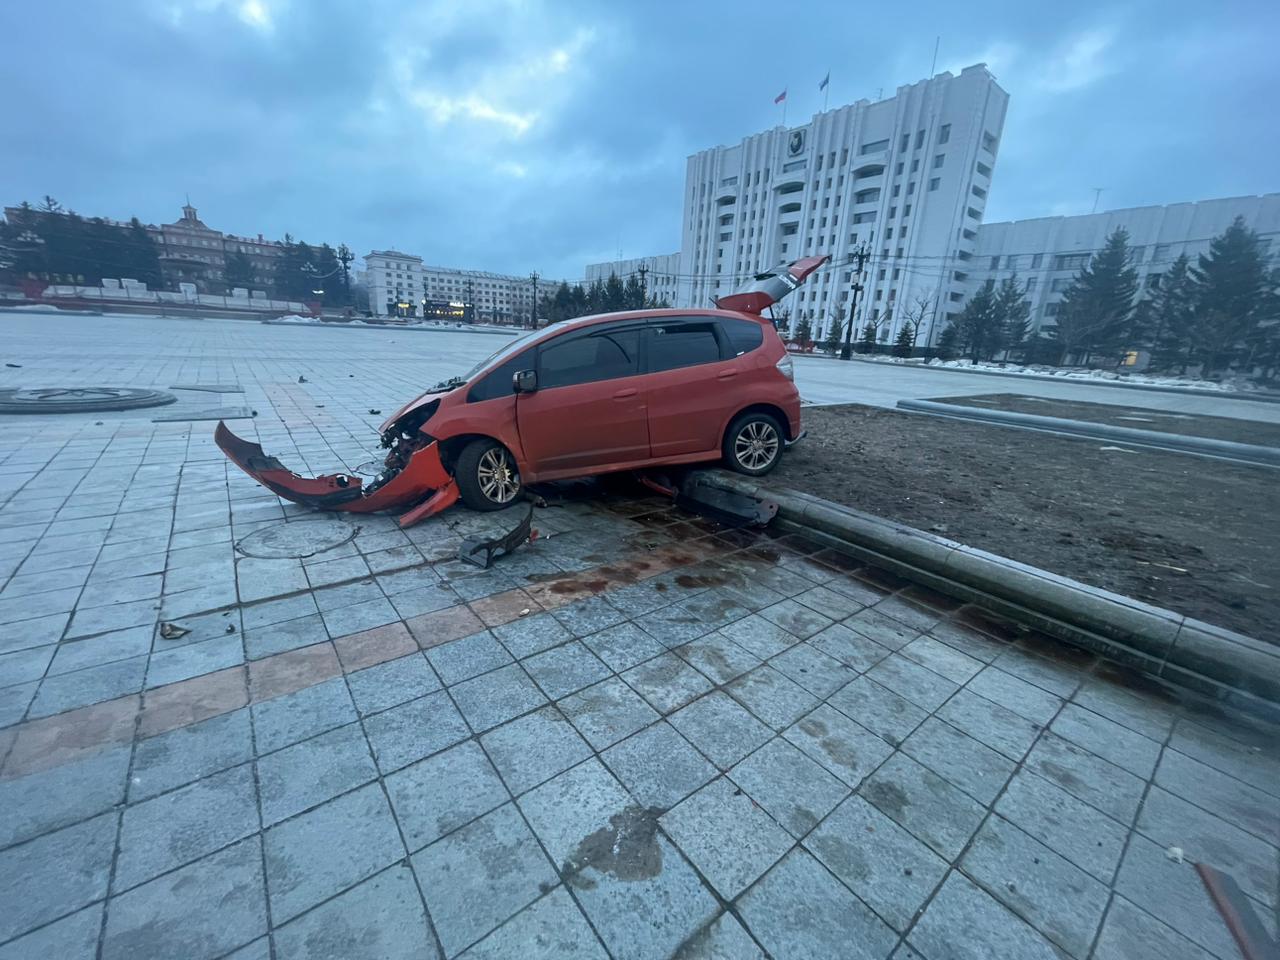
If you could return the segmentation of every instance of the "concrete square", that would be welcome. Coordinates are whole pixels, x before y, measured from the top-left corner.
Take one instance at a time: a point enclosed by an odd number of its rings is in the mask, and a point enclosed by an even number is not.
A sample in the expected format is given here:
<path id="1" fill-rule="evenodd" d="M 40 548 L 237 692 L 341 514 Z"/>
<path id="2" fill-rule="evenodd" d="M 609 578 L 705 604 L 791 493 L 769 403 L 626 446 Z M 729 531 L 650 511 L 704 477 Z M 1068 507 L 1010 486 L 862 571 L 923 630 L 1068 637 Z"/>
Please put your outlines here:
<path id="1" fill-rule="evenodd" d="M 393 708 L 365 720 L 365 731 L 379 768 L 384 774 L 442 750 L 466 738 L 470 731 L 445 692 L 438 692 Z"/>
<path id="2" fill-rule="evenodd" d="M 1028 682 L 989 665 L 966 684 L 966 689 L 1002 706 L 1042 726 L 1048 724 L 1062 705 L 1062 699 Z"/>
<path id="3" fill-rule="evenodd" d="M 139 656 L 44 679 L 28 711 L 28 718 L 44 717 L 138 692 L 142 687 L 148 657 Z M 40 648 L 49 651 L 42 657 L 46 663 L 52 652 L 51 648 Z"/>
<path id="4" fill-rule="evenodd" d="M 1069 792 L 1126 825 L 1132 824 L 1146 786 L 1142 779 L 1047 731 L 1039 740 L 1026 759 L 1025 767 L 1056 783 Z"/>
<path id="5" fill-rule="evenodd" d="M 1214 956 L 1118 895 L 1112 903 L 1093 954 L 1094 960 L 1168 960 L 1175 957 L 1185 960 L 1214 960 Z"/>
<path id="6" fill-rule="evenodd" d="M 674 654 L 668 653 L 638 665 L 622 674 L 622 679 L 658 711 L 665 715 L 682 707 L 712 688 L 710 681 Z"/>
<path id="7" fill-rule="evenodd" d="M 935 717 L 930 717 L 902 743 L 902 751 L 961 789 L 984 805 L 992 804 L 1016 767 L 1012 761 Z"/>
<path id="8" fill-rule="evenodd" d="M 376 778 L 378 773 L 359 723 L 355 722 L 267 755 L 256 762 L 263 824 L 269 826 Z"/>
<path id="9" fill-rule="evenodd" d="M 844 801 L 824 822 L 805 839 L 803 845 L 894 929 L 905 931 L 946 873 L 949 864 L 913 836 L 859 796 L 853 796 Z"/>
<path id="10" fill-rule="evenodd" d="M 450 688 L 450 693 L 470 725 L 476 732 L 483 732 L 546 703 L 546 699 L 526 673 L 515 663 L 457 684 Z"/>
<path id="11" fill-rule="evenodd" d="M 726 770 L 767 741 L 772 735 L 772 731 L 721 691 L 713 691 L 671 715 L 670 721 L 680 733 L 722 770 Z"/>
<path id="12" fill-rule="evenodd" d="M 830 706 L 824 704 L 783 732 L 784 738 L 854 789 L 894 751 L 887 743 Z"/>
<path id="13" fill-rule="evenodd" d="M 347 675 L 347 683 L 356 706 L 361 715 L 368 715 L 437 691 L 442 686 L 422 653 L 415 653 L 362 669 Z"/>
<path id="14" fill-rule="evenodd" d="M 770 665 L 819 698 L 825 698 L 843 686 L 856 675 L 856 671 L 806 642 L 797 645 L 769 660 Z"/>
<path id="15" fill-rule="evenodd" d="M 960 686 L 905 657 L 895 654 L 882 660 L 867 672 L 867 677 L 929 712 L 936 711 Z"/>
<path id="16" fill-rule="evenodd" d="M 34 958 L 46 957 L 52 960 L 96 960 L 104 904 L 99 903 L 83 909 L 0 947 L 0 960 L 30 960 Z"/>
<path id="17" fill-rule="evenodd" d="M 898 650 L 919 636 L 923 631 L 919 630 L 883 613 L 875 607 L 871 607 L 857 613 L 843 621 L 846 626 L 893 650 Z"/>
<path id="18" fill-rule="evenodd" d="M 899 651 L 901 655 L 910 659 L 957 684 L 965 684 L 983 668 L 983 662 L 931 637 L 926 635 L 913 640 Z"/>
<path id="19" fill-rule="evenodd" d="M 611 670 L 580 642 L 573 641 L 537 654 L 523 661 L 523 666 L 549 699 L 556 700 L 610 676 Z"/>
<path id="20" fill-rule="evenodd" d="M 493 632 L 515 659 L 521 659 L 563 643 L 572 638 L 572 634 L 549 613 L 542 612 L 515 619 L 493 628 Z"/>
<path id="21" fill-rule="evenodd" d="M 186 960 L 211 960 L 268 932 L 260 840 L 252 837 L 194 863 L 135 888 L 111 899 L 101 953 L 103 960 L 134 960 L 141 957 L 180 957 Z"/>
<path id="22" fill-rule="evenodd" d="M 1015 957 L 1019 960 L 1060 960 L 1061 956 L 1050 943 L 1029 925 L 1002 906 L 961 874 L 952 872 L 910 934 L 910 945 L 924 957 L 963 960 L 988 960 L 995 957 Z"/>
<path id="23" fill-rule="evenodd" d="M 329 634 L 320 615 L 317 613 L 259 627 L 247 628 L 244 634 L 244 646 L 248 659 L 254 660 L 327 641 Z"/>
<path id="24" fill-rule="evenodd" d="M 1015 761 L 1021 761 L 1039 735 L 1040 729 L 1037 725 L 1015 713 L 965 689 L 962 689 L 937 711 L 937 716 L 980 742 Z"/>
<path id="25" fill-rule="evenodd" d="M 484 734 L 481 741 L 507 786 L 513 794 L 519 794 L 547 780 L 591 755 L 591 749 L 565 717 L 553 704 L 547 706 L 503 725 Z"/>
<path id="26" fill-rule="evenodd" d="M 723 626 L 718 632 L 762 660 L 781 653 L 798 643 L 800 638 L 788 632 L 780 626 L 757 614 L 753 614 Z"/>
<path id="27" fill-rule="evenodd" d="M 610 604 L 606 596 L 596 596 L 570 603 L 551 612 L 554 618 L 575 637 L 585 637 L 622 623 L 627 619 L 626 615 Z"/>
<path id="28" fill-rule="evenodd" d="M 387 777 L 385 783 L 394 810 L 410 850 L 417 850 L 509 800 L 508 793 L 485 754 L 474 741 L 469 740 L 409 766 Z"/>
<path id="29" fill-rule="evenodd" d="M 179 866 L 192 862 L 259 830 L 253 771 L 247 763 L 126 808 L 120 832 L 119 849 L 112 887 L 114 893 L 123 891 Z"/>
<path id="30" fill-rule="evenodd" d="M 887 761 L 861 785 L 859 792 L 866 800 L 949 860 L 957 857 L 985 815 L 985 808 L 940 777 L 899 752 Z"/>
<path id="31" fill-rule="evenodd" d="M 1217 772 L 1207 765 L 1173 750 L 1165 749 L 1154 778 L 1156 784 L 1204 809 L 1212 811 L 1274 846 L 1280 845 L 1280 816 L 1276 815 L 1277 804 L 1273 796 L 1248 784 Z"/>
<path id="32" fill-rule="evenodd" d="M 427 649 L 427 658 L 442 681 L 447 685 L 452 685 L 510 663 L 512 659 L 503 646 L 487 630 Z"/>
<path id="33" fill-rule="evenodd" d="M 48 669 L 49 675 L 56 675 L 150 653 L 152 644 L 152 630 L 148 625 L 114 632 L 76 641 L 69 641 L 59 645 Z"/>
<path id="34" fill-rule="evenodd" d="M 818 586 L 796 595 L 794 600 L 837 622 L 851 616 L 864 608 L 865 604 L 845 594 L 823 586 Z"/>
<path id="35" fill-rule="evenodd" d="M 356 714 L 344 678 L 338 677 L 276 698 L 253 704 L 251 708 L 258 752 L 264 754 L 355 720 Z"/>
<path id="36" fill-rule="evenodd" d="M 634 624 L 627 621 L 583 638 L 583 643 L 589 648 L 612 670 L 619 673 L 662 654 L 667 649 Z"/>
<path id="37" fill-rule="evenodd" d="M 760 616 L 800 639 L 811 637 L 831 624 L 832 620 L 816 610 L 793 599 L 786 599 L 759 611 Z"/>
<path id="38" fill-rule="evenodd" d="M 556 874 L 514 806 L 508 803 L 413 855 L 412 860 L 422 893 L 447 957 L 453 957 L 511 917 L 559 882 Z"/>
<path id="39" fill-rule="evenodd" d="M 828 698 L 829 704 L 896 747 L 925 720 L 927 711 L 864 675 L 853 680 Z"/>
<path id="40" fill-rule="evenodd" d="M 752 670 L 729 683 L 725 689 L 735 700 L 745 707 L 755 716 L 778 732 L 814 708 L 819 702 L 817 698 L 768 664 Z"/>
<path id="41" fill-rule="evenodd" d="M 666 722 L 662 720 L 603 751 L 600 757 L 642 807 L 667 810 L 717 775 L 717 770 Z"/>
<path id="42" fill-rule="evenodd" d="M 563 886 L 559 887 L 519 913 L 462 954 L 462 960 L 607 960 L 607 955 L 580 911 Z"/>
<path id="43" fill-rule="evenodd" d="M 786 740 L 775 738 L 730 769 L 728 776 L 785 829 L 798 839 L 814 828 L 849 792 L 849 787 L 824 769 Z"/>
<path id="44" fill-rule="evenodd" d="M 853 960 L 881 960 L 892 951 L 897 939 L 896 934 L 805 851 L 798 848 L 791 852 L 741 898 L 738 910 L 749 929 L 771 954 L 791 960 L 827 960 L 833 957 L 844 957 Z"/>
<path id="45" fill-rule="evenodd" d="M 273 921 L 282 923 L 406 856 L 391 810 L 379 785 L 369 784 L 267 830 L 264 835 L 266 871 Z"/>
<path id="46" fill-rule="evenodd" d="M 726 636 L 718 632 L 704 636 L 675 648 L 675 653 L 716 684 L 726 684 L 760 664 L 760 659 L 735 643 Z"/>
<path id="47" fill-rule="evenodd" d="M 839 623 L 835 623 L 809 638 L 809 644 L 855 671 L 862 672 L 869 670 L 892 653 L 889 649 Z"/>
<path id="48" fill-rule="evenodd" d="M 147 671 L 146 682 L 147 687 L 161 686 L 230 667 L 244 662 L 243 643 L 239 632 L 157 652 L 151 656 Z"/>
<path id="49" fill-rule="evenodd" d="M 335 637 L 359 632 L 395 622 L 404 617 L 387 599 L 379 598 L 323 611 L 321 615 L 329 634 Z"/>
<path id="50" fill-rule="evenodd" d="M 74 822 L 80 821 L 108 810 L 123 801 L 130 754 L 128 744 L 83 756 L 66 764 L 12 779 L 0 780 L 0 809 L 5 813 L 0 818 L 0 849 Z"/>
<path id="51" fill-rule="evenodd" d="M 278 956 L 292 960 L 435 960 L 440 957 L 412 872 L 407 865 L 396 864 L 274 931 Z"/>

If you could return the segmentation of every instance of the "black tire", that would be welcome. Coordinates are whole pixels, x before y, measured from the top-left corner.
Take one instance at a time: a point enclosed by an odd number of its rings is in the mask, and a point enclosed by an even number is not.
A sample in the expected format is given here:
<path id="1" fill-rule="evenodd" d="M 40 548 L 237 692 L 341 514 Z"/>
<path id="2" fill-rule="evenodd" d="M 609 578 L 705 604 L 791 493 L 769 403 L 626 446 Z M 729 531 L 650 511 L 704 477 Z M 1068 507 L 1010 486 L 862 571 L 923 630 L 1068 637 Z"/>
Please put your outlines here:
<path id="1" fill-rule="evenodd" d="M 503 509 L 517 502 L 522 491 L 522 484 L 514 458 L 502 444 L 490 439 L 480 439 L 471 442 L 463 449 L 454 466 L 454 478 L 458 485 L 460 496 L 465 505 L 477 511 L 493 511 Z M 504 467 L 509 471 L 508 479 L 504 481 L 499 471 Z"/>
<path id="2" fill-rule="evenodd" d="M 722 447 L 723 458 L 730 469 L 751 476 L 762 476 L 771 471 L 780 460 L 784 446 L 784 433 L 777 419 L 769 414 L 756 412 L 741 415 L 732 422 L 726 432 Z"/>

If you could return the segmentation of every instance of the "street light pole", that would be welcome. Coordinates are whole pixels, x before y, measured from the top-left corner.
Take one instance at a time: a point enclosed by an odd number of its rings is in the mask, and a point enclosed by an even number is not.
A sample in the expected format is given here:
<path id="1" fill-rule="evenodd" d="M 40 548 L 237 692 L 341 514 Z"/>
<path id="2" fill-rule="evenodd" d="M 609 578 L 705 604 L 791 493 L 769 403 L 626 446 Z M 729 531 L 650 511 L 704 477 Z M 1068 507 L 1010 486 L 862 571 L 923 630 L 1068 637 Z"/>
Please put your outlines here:
<path id="1" fill-rule="evenodd" d="M 540 278 L 538 272 L 534 271 L 530 273 L 530 278 L 532 285 L 531 325 L 531 329 L 537 329 L 537 290 L 538 282 Z"/>
<path id="2" fill-rule="evenodd" d="M 852 350 L 852 335 L 859 294 L 863 291 L 862 275 L 867 255 L 866 245 L 862 244 L 852 255 L 855 261 L 851 301 L 844 339 L 841 351 L 841 360 L 851 360 Z"/>

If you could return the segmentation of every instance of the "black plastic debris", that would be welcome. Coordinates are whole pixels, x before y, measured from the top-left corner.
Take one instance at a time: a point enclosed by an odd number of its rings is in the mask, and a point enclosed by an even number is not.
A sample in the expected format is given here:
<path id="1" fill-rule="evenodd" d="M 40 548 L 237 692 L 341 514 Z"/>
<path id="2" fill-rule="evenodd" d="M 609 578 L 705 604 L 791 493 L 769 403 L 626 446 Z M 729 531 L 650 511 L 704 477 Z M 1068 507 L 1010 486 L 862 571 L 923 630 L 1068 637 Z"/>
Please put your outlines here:
<path id="1" fill-rule="evenodd" d="M 473 538 L 465 540 L 459 548 L 458 559 L 486 570 L 492 565 L 493 561 L 512 552 L 518 547 L 537 538 L 537 531 L 532 528 L 532 520 L 534 507 L 531 502 L 525 517 L 507 533 L 493 539 L 483 540 Z"/>
<path id="2" fill-rule="evenodd" d="M 681 481 L 674 500 L 678 507 L 720 522 L 728 526 L 765 526 L 777 515 L 778 506 L 776 502 L 723 489 L 711 482 L 709 475 L 701 471 L 694 471 L 685 475 Z"/>

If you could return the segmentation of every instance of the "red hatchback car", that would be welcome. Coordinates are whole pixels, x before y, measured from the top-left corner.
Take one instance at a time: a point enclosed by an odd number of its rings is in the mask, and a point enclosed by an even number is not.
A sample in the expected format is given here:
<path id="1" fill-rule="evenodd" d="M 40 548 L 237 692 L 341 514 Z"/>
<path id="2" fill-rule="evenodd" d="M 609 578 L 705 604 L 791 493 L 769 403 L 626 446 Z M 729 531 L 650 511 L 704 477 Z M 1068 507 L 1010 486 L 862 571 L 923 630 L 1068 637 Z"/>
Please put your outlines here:
<path id="1" fill-rule="evenodd" d="M 338 475 L 308 479 L 293 475 L 258 446 L 236 437 L 220 423 L 216 437 L 220 447 L 243 469 L 281 496 L 321 508 L 361 512 L 418 505 L 400 518 L 406 526 L 460 499 L 475 510 L 497 510 L 515 501 L 525 484 L 650 467 L 721 460 L 735 470 L 758 477 L 775 467 L 785 447 L 802 436 L 800 398 L 792 377 L 792 361 L 773 325 L 759 311 L 799 284 L 824 258 L 812 258 L 766 278 L 753 290 L 722 299 L 715 310 L 649 310 L 593 316 L 557 323 L 515 339 L 463 376 L 438 385 L 396 413 L 382 426 L 382 442 L 389 450 L 384 471 L 365 487 L 357 477 Z"/>

